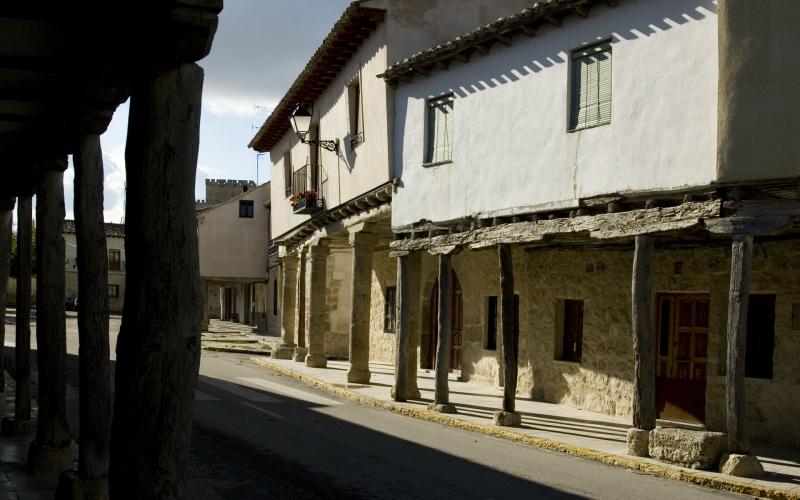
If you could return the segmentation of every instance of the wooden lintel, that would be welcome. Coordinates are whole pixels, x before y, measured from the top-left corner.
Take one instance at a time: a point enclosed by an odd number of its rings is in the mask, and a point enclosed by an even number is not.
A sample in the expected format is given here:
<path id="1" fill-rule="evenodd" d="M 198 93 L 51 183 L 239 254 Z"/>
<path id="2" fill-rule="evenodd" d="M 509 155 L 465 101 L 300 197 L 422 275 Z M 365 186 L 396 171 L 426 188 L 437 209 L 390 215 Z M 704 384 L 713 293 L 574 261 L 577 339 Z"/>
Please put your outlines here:
<path id="1" fill-rule="evenodd" d="M 759 217 L 782 216 L 800 216 L 800 202 L 792 200 L 777 201 L 771 200 L 742 200 L 744 201 L 724 202 L 723 207 L 727 210 L 733 211 L 735 216 L 744 217 Z"/>
<path id="2" fill-rule="evenodd" d="M 459 253 L 462 249 L 460 246 L 456 245 L 447 246 L 435 247 L 428 249 L 428 253 L 435 256 L 438 255 L 453 255 Z"/>
<path id="3" fill-rule="evenodd" d="M 793 217 L 782 215 L 777 216 L 759 217 L 737 217 L 737 216 L 715 219 L 709 219 L 704 221 L 705 227 L 710 233 L 719 234 L 750 234 L 759 235 L 776 234 L 792 227 L 795 220 Z"/>
<path id="4" fill-rule="evenodd" d="M 405 251 L 390 251 L 389 256 L 392 258 L 402 257 L 410 255 L 411 252 Z"/>
<path id="5" fill-rule="evenodd" d="M 720 217 L 722 204 L 718 201 L 706 201 L 704 202 L 693 202 L 673 207 L 650 209 L 640 209 L 617 213 L 605 213 L 592 216 L 578 216 L 571 218 L 552 219 L 503 224 L 429 238 L 394 241 L 391 245 L 392 249 L 416 251 L 442 247 L 457 246 L 473 248 L 481 248 L 500 243 L 527 243 L 540 241 L 544 238 L 557 235 L 584 234 L 593 239 L 610 239 L 630 237 L 641 234 L 677 231 L 700 227 L 703 219 Z"/>

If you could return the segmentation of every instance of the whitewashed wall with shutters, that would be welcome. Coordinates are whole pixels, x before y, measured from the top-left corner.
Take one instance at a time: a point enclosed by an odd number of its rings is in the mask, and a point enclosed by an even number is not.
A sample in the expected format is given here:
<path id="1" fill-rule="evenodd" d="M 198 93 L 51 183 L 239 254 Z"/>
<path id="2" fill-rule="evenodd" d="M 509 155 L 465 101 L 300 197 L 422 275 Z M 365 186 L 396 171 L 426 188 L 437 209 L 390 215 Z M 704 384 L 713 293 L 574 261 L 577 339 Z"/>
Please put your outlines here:
<path id="1" fill-rule="evenodd" d="M 621 2 L 617 7 L 593 7 L 588 18 L 568 17 L 560 27 L 542 27 L 534 38 L 515 37 L 511 47 L 495 44 L 487 56 L 474 55 L 468 63 L 457 62 L 398 86 L 395 95 L 394 170 L 402 181 L 393 200 L 392 223 L 395 228 L 422 220 L 445 221 L 467 216 L 499 216 L 534 210 L 575 206 L 579 198 L 612 193 L 668 190 L 708 184 L 716 179 L 717 86 L 718 74 L 716 1 L 710 0 L 642 0 Z M 427 105 L 435 98 L 453 94 L 451 162 L 426 167 L 429 140 Z M 587 80 L 584 96 L 572 84 L 574 75 Z M 594 92 L 594 105 L 584 99 Z"/>

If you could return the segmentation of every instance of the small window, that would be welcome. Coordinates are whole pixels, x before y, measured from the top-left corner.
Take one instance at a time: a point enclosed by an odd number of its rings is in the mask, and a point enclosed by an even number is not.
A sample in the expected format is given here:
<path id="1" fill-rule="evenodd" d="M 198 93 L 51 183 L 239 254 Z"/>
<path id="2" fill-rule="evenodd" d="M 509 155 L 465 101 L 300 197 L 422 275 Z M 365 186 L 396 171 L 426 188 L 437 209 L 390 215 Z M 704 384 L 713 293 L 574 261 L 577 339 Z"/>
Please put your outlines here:
<path id="1" fill-rule="evenodd" d="M 485 345 L 485 349 L 490 350 L 497 350 L 498 316 L 498 296 L 489 296 L 487 299 L 487 332 Z"/>
<path id="2" fill-rule="evenodd" d="M 426 122 L 427 132 L 424 164 L 436 164 L 450 162 L 452 159 L 452 144 L 453 122 L 454 99 L 452 94 L 428 100 L 426 104 Z"/>
<path id="3" fill-rule="evenodd" d="M 108 250 L 108 269 L 111 271 L 122 271 L 121 260 L 121 250 Z"/>
<path id="4" fill-rule="evenodd" d="M 570 106 L 569 129 L 573 131 L 610 123 L 612 107 L 612 50 L 610 42 L 600 44 L 574 51 L 572 55 L 571 95 Z"/>
<path id="5" fill-rule="evenodd" d="M 239 218 L 253 218 L 254 214 L 254 204 L 253 200 L 239 200 Z"/>
<path id="6" fill-rule="evenodd" d="M 753 378 L 772 379 L 773 371 L 774 329 L 776 296 L 772 294 L 756 294 L 749 296 L 745 361 L 745 376 Z"/>
<path id="7" fill-rule="evenodd" d="M 354 149 L 363 142 L 364 138 L 363 133 L 363 116 L 360 81 L 360 73 L 348 85 L 347 89 L 348 93 L 349 115 L 350 141 L 352 149 Z"/>
<path id="8" fill-rule="evenodd" d="M 291 153 L 291 149 L 284 154 L 283 159 L 284 181 L 285 191 L 285 195 L 288 197 L 292 195 L 292 170 Z"/>
<path id="9" fill-rule="evenodd" d="M 108 297 L 111 298 L 119 298 L 120 294 L 120 292 L 119 285 L 113 284 L 109 284 L 108 287 Z"/>
<path id="10" fill-rule="evenodd" d="M 277 316 L 278 314 L 278 281 L 276 278 L 273 282 L 273 316 Z"/>
<path id="11" fill-rule="evenodd" d="M 582 300 L 564 300 L 562 303 L 560 332 L 560 352 L 556 352 L 556 359 L 573 362 L 581 363 L 582 353 L 583 317 L 584 305 Z"/>
<path id="12" fill-rule="evenodd" d="M 390 286 L 386 288 L 385 297 L 384 326 L 384 331 L 388 333 L 395 333 L 396 313 L 396 286 Z"/>

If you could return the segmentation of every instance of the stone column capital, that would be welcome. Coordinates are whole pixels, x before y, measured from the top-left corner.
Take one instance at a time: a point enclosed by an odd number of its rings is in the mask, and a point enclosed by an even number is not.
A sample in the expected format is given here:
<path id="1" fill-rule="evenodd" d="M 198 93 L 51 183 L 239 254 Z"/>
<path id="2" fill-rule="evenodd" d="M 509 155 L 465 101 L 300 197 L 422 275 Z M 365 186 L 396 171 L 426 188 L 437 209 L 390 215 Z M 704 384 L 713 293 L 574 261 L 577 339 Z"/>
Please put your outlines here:
<path id="1" fill-rule="evenodd" d="M 350 232 L 349 237 L 349 242 L 352 247 L 362 249 L 371 249 L 377 244 L 378 238 L 376 234 L 364 231 L 357 231 L 355 232 Z"/>
<path id="2" fill-rule="evenodd" d="M 310 259 L 324 258 L 328 256 L 330 252 L 329 242 L 322 239 L 310 245 L 309 244 L 306 250 L 307 257 Z"/>

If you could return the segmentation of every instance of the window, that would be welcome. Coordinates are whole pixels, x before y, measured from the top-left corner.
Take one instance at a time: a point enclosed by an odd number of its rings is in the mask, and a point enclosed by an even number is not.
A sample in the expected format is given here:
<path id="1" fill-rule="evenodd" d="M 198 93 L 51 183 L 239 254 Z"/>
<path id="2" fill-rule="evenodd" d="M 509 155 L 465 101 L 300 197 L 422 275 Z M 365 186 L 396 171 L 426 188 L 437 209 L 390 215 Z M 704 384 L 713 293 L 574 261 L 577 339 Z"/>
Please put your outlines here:
<path id="1" fill-rule="evenodd" d="M 485 349 L 490 350 L 497 350 L 498 313 L 498 296 L 489 296 L 487 299 L 487 334 L 486 338 Z"/>
<path id="2" fill-rule="evenodd" d="M 564 361 L 577 362 L 581 362 L 582 353 L 583 315 L 584 305 L 582 300 L 564 300 L 559 302 L 561 302 L 559 328 L 556 346 L 556 359 Z"/>
<path id="3" fill-rule="evenodd" d="M 254 218 L 254 204 L 253 200 L 239 200 L 239 218 Z"/>
<path id="4" fill-rule="evenodd" d="M 573 131 L 610 123 L 612 107 L 612 50 L 610 41 L 601 44 L 574 51 L 572 55 L 571 95 L 570 104 L 569 129 Z"/>
<path id="5" fill-rule="evenodd" d="M 396 313 L 396 286 L 390 286 L 386 288 L 385 297 L 384 326 L 384 331 L 388 333 L 395 333 Z"/>
<path id="6" fill-rule="evenodd" d="M 120 288 L 119 290 L 119 285 L 113 284 L 109 284 L 108 287 L 108 297 L 111 298 L 119 298 L 119 294 Z"/>
<path id="7" fill-rule="evenodd" d="M 278 281 L 276 278 L 273 282 L 273 316 L 277 316 L 278 314 Z"/>
<path id="8" fill-rule="evenodd" d="M 291 154 L 290 150 L 284 154 L 283 159 L 284 178 L 285 194 L 288 197 L 293 194 L 292 189 L 292 173 Z"/>
<path id="9" fill-rule="evenodd" d="M 364 141 L 363 132 L 363 118 L 360 82 L 360 73 L 348 85 L 347 89 L 348 93 L 349 115 L 350 140 L 351 148 L 354 149 Z"/>
<path id="10" fill-rule="evenodd" d="M 758 294 L 749 296 L 745 361 L 745 377 L 771 379 L 773 374 L 774 325 L 776 296 L 772 294 Z"/>
<path id="11" fill-rule="evenodd" d="M 427 133 L 424 162 L 426 164 L 436 164 L 448 162 L 452 160 L 452 140 L 454 99 L 452 93 L 450 95 L 428 100 L 426 104 L 426 121 Z"/>
<path id="12" fill-rule="evenodd" d="M 108 250 L 108 269 L 111 271 L 122 271 L 121 264 L 121 250 Z"/>

